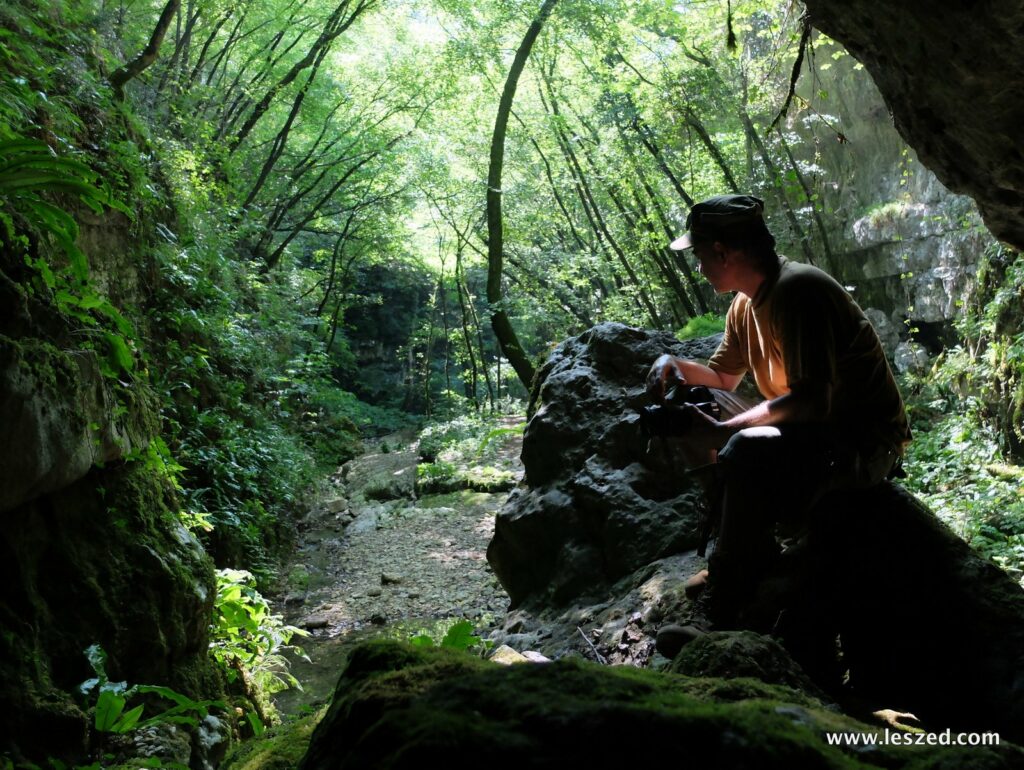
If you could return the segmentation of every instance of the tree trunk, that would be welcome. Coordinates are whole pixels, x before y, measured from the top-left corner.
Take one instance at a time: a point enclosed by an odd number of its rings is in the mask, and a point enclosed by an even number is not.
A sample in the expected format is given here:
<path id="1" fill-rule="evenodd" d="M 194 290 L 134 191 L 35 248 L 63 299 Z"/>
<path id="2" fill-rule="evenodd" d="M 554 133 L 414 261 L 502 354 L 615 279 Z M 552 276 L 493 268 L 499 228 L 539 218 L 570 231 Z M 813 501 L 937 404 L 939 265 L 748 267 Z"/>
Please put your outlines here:
<path id="1" fill-rule="evenodd" d="M 781 127 L 777 127 L 777 131 L 783 148 L 792 169 L 803 190 L 808 203 L 811 207 L 813 217 L 820 235 L 823 250 L 830 265 L 834 264 L 833 259 L 833 254 L 827 232 L 818 207 L 815 203 L 811 189 L 800 170 L 782 131 Z"/>
<path id="2" fill-rule="evenodd" d="M 462 259 L 463 247 L 461 235 L 456 234 L 460 241 L 456 250 L 455 280 L 461 315 L 463 338 L 470 364 L 471 372 L 471 396 L 476 413 L 480 411 L 480 405 L 477 393 L 478 385 L 478 371 L 470 331 L 470 318 L 466 305 L 466 295 L 468 295 L 468 289 L 463 293 Z"/>
<path id="3" fill-rule="evenodd" d="M 768 172 L 770 186 L 777 191 L 780 202 L 794 233 L 798 239 L 805 257 L 809 264 L 815 264 L 814 254 L 809 244 L 807 235 L 797 219 L 795 214 L 781 186 L 781 176 L 779 171 L 752 123 L 749 116 L 744 108 L 740 116 L 747 136 L 757 150 Z"/>
<path id="4" fill-rule="evenodd" d="M 301 72 L 313 65 L 322 52 L 333 44 L 334 40 L 349 28 L 360 15 L 374 6 L 379 0 L 352 0 L 356 5 L 346 17 L 345 13 L 349 10 L 350 0 L 343 0 L 328 19 L 321 33 L 305 56 L 291 67 L 286 75 L 265 92 L 263 96 L 253 109 L 240 130 L 229 142 L 229 152 L 234 152 L 263 116 L 278 93 L 297 78 Z"/>
<path id="5" fill-rule="evenodd" d="M 607 244 L 615 254 L 637 292 L 639 302 L 648 315 L 651 323 L 656 328 L 661 328 L 662 322 L 653 301 L 644 287 L 645 283 L 640 280 L 621 247 L 611 233 L 603 217 L 581 166 L 572 148 L 568 138 L 556 123 L 556 130 L 562 150 L 566 157 L 577 181 L 584 204 L 596 235 L 602 244 Z M 548 90 L 551 111 L 557 121 L 561 119 L 554 91 L 549 79 L 545 75 L 544 82 Z"/>
<path id="6" fill-rule="evenodd" d="M 488 232 L 488 268 L 487 297 L 492 309 L 491 323 L 502 351 L 509 360 L 527 391 L 531 389 L 535 369 L 523 349 L 504 309 L 501 284 L 503 265 L 503 226 L 501 204 L 504 147 L 508 121 L 519 79 L 535 41 L 558 0 L 545 0 L 540 10 L 528 29 L 516 54 L 506 80 L 500 101 L 492 136 L 486 200 Z"/>
<path id="7" fill-rule="evenodd" d="M 133 59 L 117 70 L 111 75 L 110 80 L 116 99 L 123 100 L 124 96 L 124 85 L 147 68 L 156 60 L 161 43 L 172 20 L 180 8 L 180 0 L 168 0 L 146 47 Z"/>

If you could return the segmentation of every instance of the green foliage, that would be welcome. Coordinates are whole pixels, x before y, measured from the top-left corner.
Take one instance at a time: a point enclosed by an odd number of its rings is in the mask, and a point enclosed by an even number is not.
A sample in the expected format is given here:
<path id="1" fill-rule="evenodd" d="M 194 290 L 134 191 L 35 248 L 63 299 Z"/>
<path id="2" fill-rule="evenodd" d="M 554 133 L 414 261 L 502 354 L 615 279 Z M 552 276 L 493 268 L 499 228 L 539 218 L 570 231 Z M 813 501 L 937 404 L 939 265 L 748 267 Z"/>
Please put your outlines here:
<path id="1" fill-rule="evenodd" d="M 100 645 L 92 644 L 84 652 L 96 676 L 81 683 L 78 689 L 80 693 L 87 696 L 95 691 L 96 699 L 92 707 L 93 715 L 92 727 L 97 734 L 125 734 L 141 728 L 161 723 L 180 724 L 195 727 L 213 708 L 224 710 L 228 707 L 220 700 L 194 700 L 168 687 L 151 685 L 140 685 L 128 686 L 126 681 L 111 682 L 107 673 L 107 655 Z M 142 719 L 146 704 L 142 703 L 125 711 L 130 701 L 141 695 L 154 695 L 173 704 L 148 719 Z"/>
<path id="2" fill-rule="evenodd" d="M 517 452 L 508 449 L 522 433 L 525 423 L 510 417 L 485 417 L 477 415 L 465 415 L 448 421 L 435 423 L 426 427 L 420 434 L 418 445 L 421 462 L 417 467 L 417 483 L 421 492 L 439 492 L 462 488 L 484 490 L 509 489 L 515 481 Z"/>
<path id="3" fill-rule="evenodd" d="M 468 620 L 457 620 L 450 625 L 439 639 L 424 631 L 410 637 L 409 642 L 413 645 L 419 647 L 439 647 L 483 655 L 494 644 L 489 640 L 483 640 L 475 634 L 474 624 Z"/>
<path id="4" fill-rule="evenodd" d="M 981 424 L 976 415 L 947 414 L 935 419 L 930 425 L 915 422 L 915 438 L 908 451 L 906 485 L 970 544 L 1018 577 L 1024 574 L 1024 469 L 1002 460 L 992 431 Z"/>
<path id="5" fill-rule="evenodd" d="M 685 340 L 705 337 L 720 333 L 724 331 L 724 316 L 713 313 L 708 313 L 691 319 L 674 335 L 681 340 Z"/>
<path id="6" fill-rule="evenodd" d="M 113 198 L 109 189 L 87 165 L 78 160 L 58 156 L 43 142 L 25 139 L 0 141 L 0 200 L 4 200 L 7 211 L 0 210 L 0 244 L 14 251 L 24 251 L 26 262 L 37 271 L 43 286 L 52 296 L 60 311 L 90 327 L 108 326 L 110 330 L 98 329 L 97 336 L 104 354 L 100 357 L 102 373 L 112 378 L 133 371 L 134 359 L 129 346 L 134 334 L 131 325 L 111 303 L 90 284 L 88 259 L 77 244 L 79 229 L 75 217 L 49 200 L 58 195 L 74 197 L 98 214 L 102 214 L 107 206 L 128 214 L 128 210 Z M 20 231 L 22 224 L 40 235 L 51 237 L 66 254 L 67 264 L 58 268 L 45 254 L 35 255 L 29 248 L 29 242 Z M 17 223 L 11 214 L 21 218 Z"/>
<path id="7" fill-rule="evenodd" d="M 222 667 L 230 682 L 236 681 L 243 669 L 254 690 L 251 695 L 261 700 L 265 713 L 272 710 L 268 699 L 275 693 L 293 687 L 301 689 L 301 685 L 290 672 L 286 652 L 305 657 L 300 647 L 290 643 L 294 637 L 308 635 L 304 630 L 284 624 L 281 616 L 272 613 L 270 605 L 257 590 L 254 577 L 248 571 L 225 569 L 217 572 L 217 595 L 215 601 L 210 647 L 212 656 Z"/>
<path id="8" fill-rule="evenodd" d="M 958 324 L 964 344 L 946 352 L 926 376 L 907 379 L 903 390 L 912 395 L 907 401 L 915 436 L 908 453 L 908 486 L 970 543 L 1019 578 L 1024 572 L 1024 470 L 1020 465 L 1024 426 L 1024 336 L 1021 323 L 1024 294 L 1024 258 L 997 245 L 986 254 L 978 273 L 977 287 Z"/>

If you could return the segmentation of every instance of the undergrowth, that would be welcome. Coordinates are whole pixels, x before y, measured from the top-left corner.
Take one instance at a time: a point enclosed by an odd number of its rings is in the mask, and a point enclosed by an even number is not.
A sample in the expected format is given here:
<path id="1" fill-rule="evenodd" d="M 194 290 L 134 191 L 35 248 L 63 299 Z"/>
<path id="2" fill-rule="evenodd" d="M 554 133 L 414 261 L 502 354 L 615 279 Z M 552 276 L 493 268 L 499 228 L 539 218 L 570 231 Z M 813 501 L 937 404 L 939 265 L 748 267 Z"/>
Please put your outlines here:
<path id="1" fill-rule="evenodd" d="M 511 448 L 525 427 L 525 420 L 517 416 L 487 416 L 470 414 L 429 425 L 421 431 L 419 438 L 419 454 L 421 462 L 417 467 L 417 482 L 422 492 L 450 491 L 459 488 L 494 490 L 510 487 L 515 480 L 517 451 Z"/>
<path id="2" fill-rule="evenodd" d="M 904 387 L 914 438 L 907 451 L 905 486 L 925 503 L 963 539 L 1018 579 L 1024 578 L 1024 468 L 1007 458 L 1001 450 L 997 431 L 983 419 L 987 404 L 977 395 L 965 392 L 964 366 L 968 355 L 961 347 L 945 354 L 925 377 L 905 378 Z"/>

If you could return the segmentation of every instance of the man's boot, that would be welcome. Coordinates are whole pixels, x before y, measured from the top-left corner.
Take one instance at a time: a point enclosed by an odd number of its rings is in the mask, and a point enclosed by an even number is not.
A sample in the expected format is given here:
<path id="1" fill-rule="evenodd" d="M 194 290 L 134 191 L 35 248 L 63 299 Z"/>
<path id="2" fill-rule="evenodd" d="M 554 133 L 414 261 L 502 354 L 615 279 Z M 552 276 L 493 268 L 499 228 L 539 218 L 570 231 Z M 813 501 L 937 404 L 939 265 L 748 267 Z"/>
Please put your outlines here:
<path id="1" fill-rule="evenodd" d="M 713 630 L 717 630 L 718 626 L 713 620 L 714 612 L 713 607 L 716 588 L 714 580 L 709 578 L 708 570 L 703 570 L 686 581 L 686 589 L 688 597 L 691 584 L 699 587 L 697 595 L 692 597 L 688 611 L 683 623 L 666 625 L 658 630 L 655 641 L 657 651 L 666 658 L 674 658 L 685 645 Z"/>
<path id="2" fill-rule="evenodd" d="M 733 568 L 732 562 L 727 562 L 718 554 L 712 554 L 708 570 L 699 572 L 687 581 L 685 590 L 689 593 L 692 584 L 694 588 L 701 586 L 698 593 L 692 600 L 684 623 L 665 626 L 659 629 L 656 638 L 656 648 L 664 657 L 674 658 L 685 645 L 713 630 L 733 630 L 741 627 L 742 610 L 749 597 L 749 589 L 744 582 L 744 572 Z"/>

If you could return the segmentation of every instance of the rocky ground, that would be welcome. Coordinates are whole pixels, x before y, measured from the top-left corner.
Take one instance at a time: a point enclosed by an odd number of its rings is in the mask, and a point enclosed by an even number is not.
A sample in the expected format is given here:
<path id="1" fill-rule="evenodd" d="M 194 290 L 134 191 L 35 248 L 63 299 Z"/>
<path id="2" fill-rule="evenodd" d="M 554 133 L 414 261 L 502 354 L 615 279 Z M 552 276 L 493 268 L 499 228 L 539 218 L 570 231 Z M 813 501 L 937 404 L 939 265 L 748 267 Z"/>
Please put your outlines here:
<path id="1" fill-rule="evenodd" d="M 659 624 L 680 614 L 683 603 L 681 582 L 704 564 L 691 552 L 663 559 L 624 580 L 605 600 L 582 599 L 562 608 L 508 610 L 510 600 L 486 561 L 486 549 L 493 535 L 495 513 L 506 503 L 509 488 L 522 478 L 520 433 L 506 436 L 490 464 L 513 476 L 499 491 L 484 492 L 465 489 L 436 494 L 417 494 L 415 436 L 389 436 L 383 442 L 387 452 L 375 448 L 344 466 L 327 480 L 321 503 L 299 522 L 298 548 L 282 571 L 284 586 L 274 605 L 288 623 L 308 631 L 309 637 L 297 640 L 310 660 L 292 659 L 291 670 L 304 687 L 279 693 L 274 701 L 283 714 L 295 714 L 328 701 L 351 646 L 372 637 L 408 638 L 425 631 L 439 640 L 452 623 L 468 618 L 494 650 L 505 644 L 520 653 L 538 652 L 551 659 L 573 654 L 602 663 L 664 666 L 669 662 L 654 653 L 653 636 Z"/>
<path id="2" fill-rule="evenodd" d="M 284 585 L 275 607 L 288 623 L 307 630 L 309 637 L 298 641 L 310 660 L 293 659 L 291 671 L 303 685 L 303 691 L 291 690 L 279 694 L 274 701 L 286 715 L 327 701 L 352 645 L 374 635 L 405 638 L 424 631 L 440 639 L 449 625 L 463 619 L 471 620 L 481 635 L 488 635 L 503 624 L 509 599 L 487 564 L 485 552 L 493 533 L 493 517 L 522 473 L 519 458 L 521 434 L 506 435 L 491 462 L 512 476 L 498 491 L 484 492 L 465 489 L 436 494 L 417 495 L 416 472 L 418 457 L 414 435 L 389 436 L 363 456 L 347 464 L 327 480 L 321 503 L 299 522 L 299 542 L 290 562 L 283 568 Z"/>

